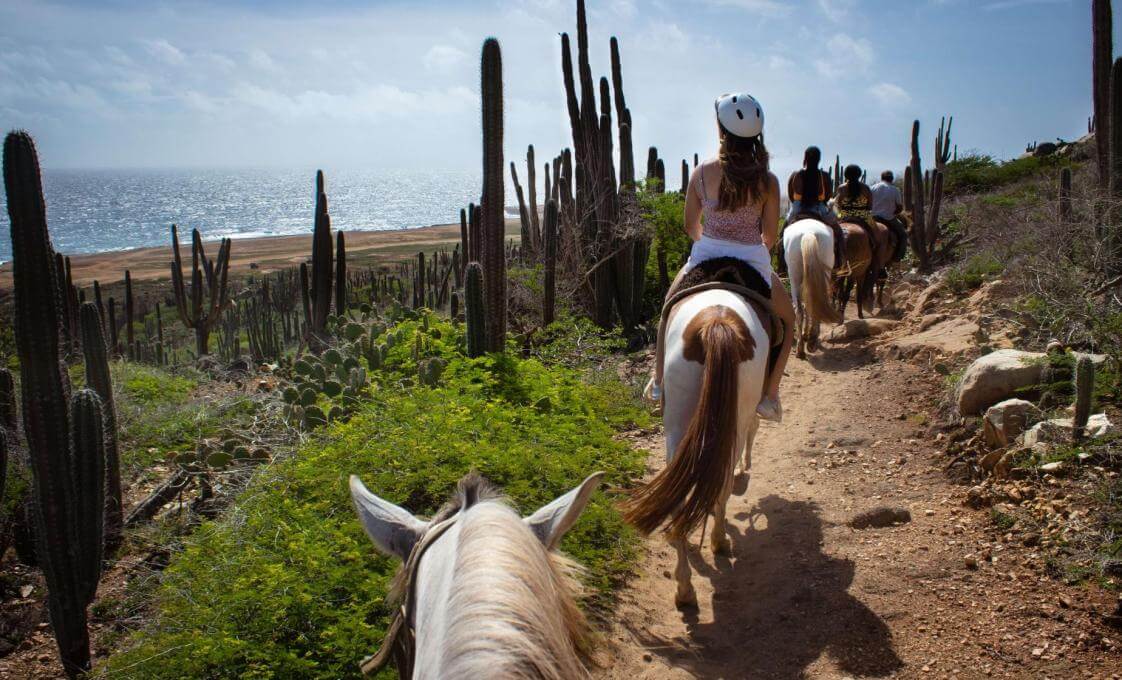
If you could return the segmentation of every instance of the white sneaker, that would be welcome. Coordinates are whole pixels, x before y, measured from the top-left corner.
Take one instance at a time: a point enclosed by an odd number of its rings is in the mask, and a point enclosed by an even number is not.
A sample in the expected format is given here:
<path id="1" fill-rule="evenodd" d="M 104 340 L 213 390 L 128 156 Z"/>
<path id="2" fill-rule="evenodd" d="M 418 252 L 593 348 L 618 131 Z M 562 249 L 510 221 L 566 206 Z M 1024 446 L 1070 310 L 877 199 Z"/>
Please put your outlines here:
<path id="1" fill-rule="evenodd" d="M 644 398 L 655 403 L 660 403 L 662 399 L 662 389 L 660 384 L 656 383 L 655 379 L 652 375 L 643 391 Z"/>
<path id="2" fill-rule="evenodd" d="M 756 410 L 757 413 L 762 419 L 778 423 L 782 422 L 783 413 L 781 404 L 779 400 L 765 396 L 759 403 Z"/>

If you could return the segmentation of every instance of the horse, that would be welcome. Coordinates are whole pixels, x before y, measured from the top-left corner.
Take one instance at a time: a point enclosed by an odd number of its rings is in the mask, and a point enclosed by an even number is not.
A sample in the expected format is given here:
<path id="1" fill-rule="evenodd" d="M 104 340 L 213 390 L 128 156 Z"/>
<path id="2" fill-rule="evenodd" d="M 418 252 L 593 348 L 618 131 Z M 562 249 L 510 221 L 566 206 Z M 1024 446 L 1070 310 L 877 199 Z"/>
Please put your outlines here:
<path id="1" fill-rule="evenodd" d="M 767 368 L 770 340 L 762 313 L 738 294 L 725 290 L 706 290 L 686 297 L 675 306 L 667 323 L 663 385 L 663 406 L 667 464 L 654 479 L 634 493 L 624 504 L 624 518 L 646 536 L 666 524 L 669 541 L 677 553 L 675 602 L 678 607 L 696 607 L 697 597 L 691 582 L 691 570 L 687 557 L 687 540 L 690 533 L 712 514 L 711 548 L 716 555 L 732 552 L 725 525 L 726 504 L 731 494 L 737 460 L 745 473 L 750 468 L 752 443 L 760 422 L 755 411 L 762 395 Z"/>
<path id="2" fill-rule="evenodd" d="M 884 308 L 883 294 L 888 280 L 888 271 L 894 263 L 902 261 L 902 257 L 897 257 L 897 252 L 903 252 L 907 247 L 901 248 L 899 234 L 878 218 L 876 222 L 878 238 L 878 247 L 877 252 L 878 258 L 883 264 L 877 276 L 875 297 L 878 307 Z M 906 215 L 901 214 L 899 218 L 904 222 L 905 228 L 909 228 L 910 221 Z"/>
<path id="3" fill-rule="evenodd" d="M 858 317 L 863 319 L 865 306 L 867 300 L 871 309 L 873 289 L 880 270 L 876 258 L 877 251 L 865 228 L 855 223 L 842 222 L 841 227 L 845 235 L 845 250 L 846 260 L 839 265 L 844 268 L 837 291 L 839 311 L 843 319 L 853 289 L 856 284 L 857 292 L 856 298 Z"/>
<path id="4" fill-rule="evenodd" d="M 796 312 L 796 356 L 805 360 L 807 346 L 812 350 L 817 348 L 821 321 L 840 323 L 841 316 L 831 303 L 830 293 L 834 263 L 834 239 L 832 230 L 826 224 L 814 219 L 802 219 L 788 226 L 783 233 L 784 258 L 791 284 L 792 298 Z"/>
<path id="5" fill-rule="evenodd" d="M 399 602 L 399 614 L 380 653 L 363 664 L 364 673 L 376 672 L 392 652 L 400 677 L 417 679 L 502 677 L 565 680 L 589 677 L 591 641 L 589 625 L 575 602 L 580 590 L 577 565 L 555 551 L 561 539 L 575 523 L 599 485 L 602 473 L 593 474 L 569 492 L 522 520 L 495 488 L 473 473 L 461 480 L 451 501 L 428 522 L 368 491 L 356 475 L 350 477 L 350 494 L 362 526 L 379 551 L 404 560 L 389 596 Z"/>

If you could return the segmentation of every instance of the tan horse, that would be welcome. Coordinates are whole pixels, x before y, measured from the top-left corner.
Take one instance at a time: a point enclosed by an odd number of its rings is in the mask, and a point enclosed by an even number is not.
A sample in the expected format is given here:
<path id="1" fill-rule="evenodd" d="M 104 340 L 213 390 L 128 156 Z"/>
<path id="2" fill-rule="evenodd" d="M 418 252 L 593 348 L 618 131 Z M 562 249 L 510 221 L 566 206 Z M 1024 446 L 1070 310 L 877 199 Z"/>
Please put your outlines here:
<path id="1" fill-rule="evenodd" d="M 857 291 L 856 297 L 858 317 L 863 319 L 866 300 L 871 312 L 873 287 L 880 270 L 877 266 L 877 254 L 880 249 L 871 242 L 865 229 L 858 224 L 843 222 L 841 227 L 845 235 L 845 261 L 840 264 L 839 284 L 837 288 L 839 309 L 843 319 L 852 291 L 855 286 Z"/>

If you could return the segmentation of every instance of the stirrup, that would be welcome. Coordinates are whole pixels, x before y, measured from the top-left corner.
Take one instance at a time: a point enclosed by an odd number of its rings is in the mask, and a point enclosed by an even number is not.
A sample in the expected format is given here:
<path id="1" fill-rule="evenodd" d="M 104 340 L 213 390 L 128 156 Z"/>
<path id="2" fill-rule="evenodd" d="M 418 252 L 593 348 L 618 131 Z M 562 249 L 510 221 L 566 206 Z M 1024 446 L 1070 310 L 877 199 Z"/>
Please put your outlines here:
<path id="1" fill-rule="evenodd" d="M 654 377 L 652 376 L 649 380 L 643 391 L 644 398 L 649 401 L 655 403 L 660 403 L 662 399 L 662 386 L 656 382 Z"/>
<path id="2" fill-rule="evenodd" d="M 779 399 L 773 399 L 766 396 L 762 398 L 757 407 L 756 412 L 762 419 L 778 423 L 782 423 L 783 411 Z"/>

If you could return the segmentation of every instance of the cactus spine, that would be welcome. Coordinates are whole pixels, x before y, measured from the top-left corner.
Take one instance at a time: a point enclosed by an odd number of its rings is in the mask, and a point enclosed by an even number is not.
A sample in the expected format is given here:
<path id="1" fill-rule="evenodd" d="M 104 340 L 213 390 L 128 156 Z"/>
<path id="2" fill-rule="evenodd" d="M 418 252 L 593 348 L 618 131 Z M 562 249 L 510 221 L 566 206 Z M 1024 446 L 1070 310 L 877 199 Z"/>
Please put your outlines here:
<path id="1" fill-rule="evenodd" d="M 1073 435 L 1076 440 L 1084 439 L 1088 420 L 1090 416 L 1095 378 L 1095 367 L 1090 357 L 1084 356 L 1078 359 L 1076 363 L 1074 380 L 1075 396 L 1073 423 Z"/>
<path id="2" fill-rule="evenodd" d="M 484 275 L 481 265 L 476 262 L 472 262 L 467 267 L 465 274 L 464 308 L 467 342 L 467 353 L 469 357 L 478 357 L 487 351 L 486 320 L 484 309 Z"/>
<path id="3" fill-rule="evenodd" d="M 196 229 L 192 231 L 192 261 L 190 287 L 189 291 L 183 274 L 178 235 L 176 225 L 171 226 L 174 260 L 170 264 L 173 290 L 180 319 L 186 327 L 195 330 L 197 359 L 208 353 L 210 332 L 220 321 L 222 314 L 230 303 L 227 287 L 227 280 L 231 239 L 222 239 L 216 262 L 207 259 L 200 232 Z"/>
<path id="4" fill-rule="evenodd" d="M 33 502 L 38 556 L 48 588 L 48 607 L 63 666 L 69 677 L 77 677 L 91 667 L 86 611 L 95 591 L 101 568 L 104 497 L 104 436 L 100 401 L 93 391 L 81 391 L 71 399 L 71 384 L 63 360 L 62 329 L 66 308 L 58 286 L 59 276 L 48 230 L 37 155 L 30 135 L 13 131 L 4 141 L 3 170 L 12 238 L 16 344 L 20 361 L 24 426 L 33 477 Z"/>
<path id="5" fill-rule="evenodd" d="M 491 351 L 504 351 L 506 335 L 506 275 L 503 162 L 503 95 L 501 47 L 496 39 L 488 38 L 483 45 L 481 64 L 481 90 L 483 145 L 483 191 L 481 201 L 482 263 L 485 277 L 484 284 L 486 315 L 486 350 Z"/>

